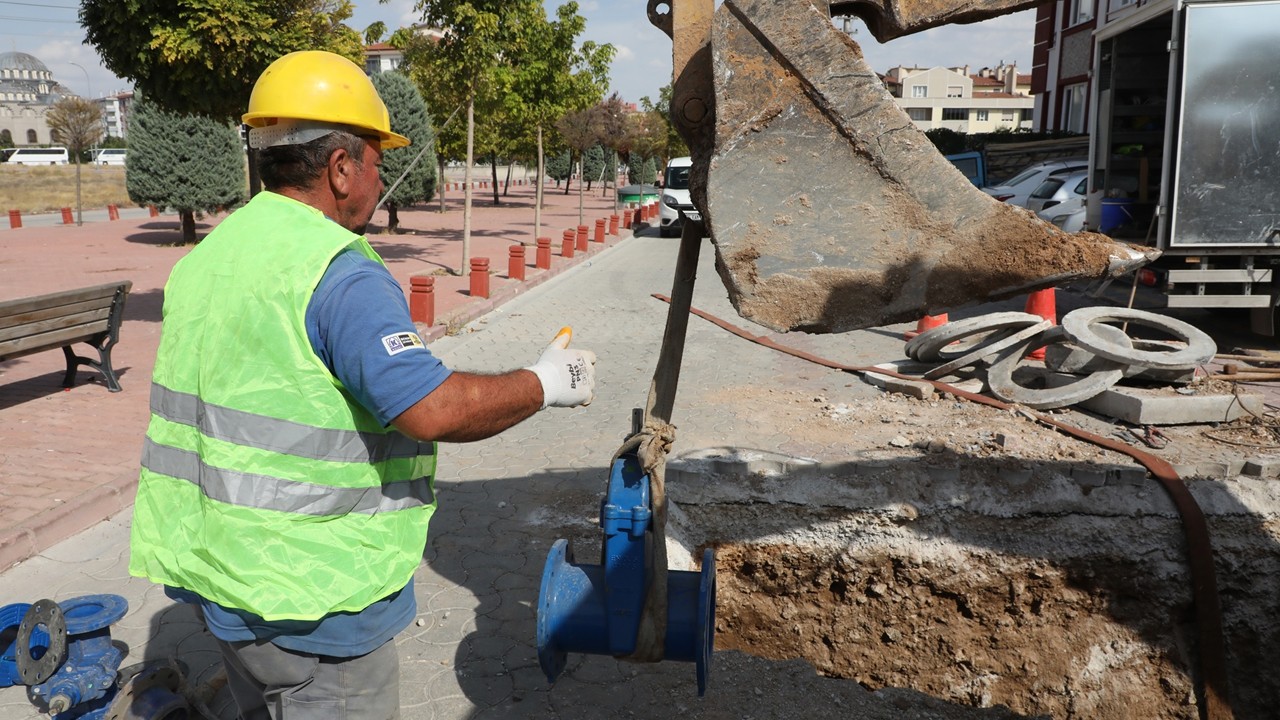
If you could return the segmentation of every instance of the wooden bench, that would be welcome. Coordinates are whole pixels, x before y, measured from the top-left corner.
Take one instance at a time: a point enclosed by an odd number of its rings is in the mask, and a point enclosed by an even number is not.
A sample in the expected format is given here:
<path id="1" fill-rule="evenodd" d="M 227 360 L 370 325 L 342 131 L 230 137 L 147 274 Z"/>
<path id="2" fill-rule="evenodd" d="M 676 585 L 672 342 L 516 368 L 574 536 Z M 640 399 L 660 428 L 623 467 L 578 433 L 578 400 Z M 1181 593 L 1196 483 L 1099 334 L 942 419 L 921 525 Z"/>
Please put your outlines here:
<path id="1" fill-rule="evenodd" d="M 62 348 L 67 366 L 63 386 L 70 388 L 74 383 L 76 367 L 86 364 L 101 371 L 111 392 L 119 392 L 121 388 L 111 364 L 110 353 L 118 338 L 126 298 L 132 283 L 125 281 L 0 302 L 0 362 L 46 350 Z M 97 350 L 100 359 L 94 360 L 76 355 L 70 347 L 79 342 L 87 343 Z"/>

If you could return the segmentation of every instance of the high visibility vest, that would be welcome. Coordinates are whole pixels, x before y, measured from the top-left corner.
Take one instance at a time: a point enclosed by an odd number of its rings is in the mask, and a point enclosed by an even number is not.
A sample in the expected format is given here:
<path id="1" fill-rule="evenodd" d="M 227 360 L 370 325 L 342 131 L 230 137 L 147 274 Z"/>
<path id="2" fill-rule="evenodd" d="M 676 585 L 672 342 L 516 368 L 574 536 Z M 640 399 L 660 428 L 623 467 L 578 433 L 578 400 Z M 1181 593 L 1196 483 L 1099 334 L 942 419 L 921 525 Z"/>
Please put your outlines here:
<path id="1" fill-rule="evenodd" d="M 265 191 L 228 218 L 176 265 L 166 286 L 162 334 L 153 377 L 151 411 L 132 526 L 130 572 L 158 583 L 185 588 L 223 606 L 249 611 L 267 620 L 313 620 L 336 611 L 358 611 L 406 586 L 422 559 L 428 521 L 434 510 L 435 444 L 418 442 L 382 424 L 355 400 L 315 354 L 306 333 L 305 314 L 311 297 L 332 258 L 348 246 L 381 261 L 367 242 L 303 203 Z"/>

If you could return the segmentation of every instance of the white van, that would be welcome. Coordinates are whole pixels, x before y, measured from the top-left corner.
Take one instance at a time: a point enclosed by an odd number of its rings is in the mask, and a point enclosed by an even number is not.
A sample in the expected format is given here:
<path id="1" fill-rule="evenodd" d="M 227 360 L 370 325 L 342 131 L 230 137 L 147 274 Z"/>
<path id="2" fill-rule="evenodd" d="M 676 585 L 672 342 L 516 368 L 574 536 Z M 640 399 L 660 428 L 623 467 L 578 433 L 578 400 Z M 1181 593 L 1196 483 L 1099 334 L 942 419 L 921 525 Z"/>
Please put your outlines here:
<path id="1" fill-rule="evenodd" d="M 660 236 L 671 237 L 679 233 L 682 223 L 682 214 L 694 220 L 701 220 L 699 212 L 691 200 L 689 186 L 691 163 L 690 156 L 670 159 L 665 169 L 662 187 L 662 201 L 660 205 Z"/>
<path id="2" fill-rule="evenodd" d="M 67 149 L 63 147 L 33 148 L 16 148 L 8 157 L 7 162 L 12 164 L 27 165 L 66 165 L 69 161 L 69 155 Z"/>

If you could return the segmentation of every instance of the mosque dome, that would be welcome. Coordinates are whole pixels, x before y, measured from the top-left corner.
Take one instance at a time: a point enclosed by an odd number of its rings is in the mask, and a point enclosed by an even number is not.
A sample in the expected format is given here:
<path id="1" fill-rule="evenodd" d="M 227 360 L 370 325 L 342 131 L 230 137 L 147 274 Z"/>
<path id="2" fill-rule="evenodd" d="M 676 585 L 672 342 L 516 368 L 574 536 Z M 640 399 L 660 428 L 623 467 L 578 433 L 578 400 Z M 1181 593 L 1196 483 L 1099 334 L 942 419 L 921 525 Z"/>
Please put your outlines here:
<path id="1" fill-rule="evenodd" d="M 49 72 L 47 66 L 37 58 L 29 54 L 20 52 L 4 52 L 0 54 L 0 69 L 20 70 L 42 72 Z"/>

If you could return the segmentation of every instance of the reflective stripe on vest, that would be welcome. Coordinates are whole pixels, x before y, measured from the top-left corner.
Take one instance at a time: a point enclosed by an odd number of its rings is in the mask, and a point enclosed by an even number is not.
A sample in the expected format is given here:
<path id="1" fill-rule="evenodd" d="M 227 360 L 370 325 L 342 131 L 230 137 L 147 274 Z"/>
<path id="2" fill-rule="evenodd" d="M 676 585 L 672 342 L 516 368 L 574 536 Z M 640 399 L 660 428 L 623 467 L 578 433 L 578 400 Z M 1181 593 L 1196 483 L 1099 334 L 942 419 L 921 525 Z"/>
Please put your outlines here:
<path id="1" fill-rule="evenodd" d="M 391 459 L 403 459 L 434 454 L 434 443 L 420 443 L 398 432 L 380 434 L 316 427 L 228 408 L 207 403 L 195 395 L 175 391 L 153 382 L 151 393 L 151 412 L 171 422 L 196 428 L 205 436 L 239 445 L 288 454 L 315 460 L 371 464 Z"/>
<path id="2" fill-rule="evenodd" d="M 286 480 L 214 467 L 204 463 L 196 453 L 158 444 L 147 438 L 141 464 L 150 471 L 194 483 L 207 498 L 236 506 L 318 516 L 339 516 L 351 513 L 383 513 L 433 504 L 435 499 L 430 477 L 385 484 L 374 488 L 340 488 Z"/>

